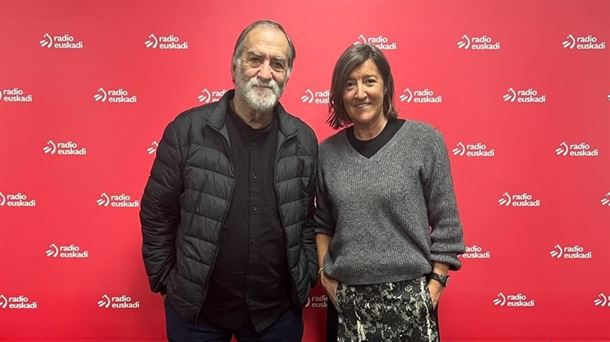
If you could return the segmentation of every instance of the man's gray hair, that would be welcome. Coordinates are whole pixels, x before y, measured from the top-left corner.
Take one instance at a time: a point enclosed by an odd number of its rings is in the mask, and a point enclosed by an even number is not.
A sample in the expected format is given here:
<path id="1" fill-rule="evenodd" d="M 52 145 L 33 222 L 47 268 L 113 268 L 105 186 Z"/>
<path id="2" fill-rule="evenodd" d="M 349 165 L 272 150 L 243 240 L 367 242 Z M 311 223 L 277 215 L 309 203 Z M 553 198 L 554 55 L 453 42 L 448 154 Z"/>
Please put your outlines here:
<path id="1" fill-rule="evenodd" d="M 288 34 L 280 24 L 274 21 L 270 20 L 259 20 L 252 23 L 243 30 L 240 34 L 236 42 L 233 53 L 232 60 L 232 69 L 234 72 L 239 64 L 238 62 L 243 53 L 245 39 L 250 32 L 254 29 L 260 26 L 264 26 L 274 28 L 280 30 L 285 36 L 287 40 L 289 45 L 289 49 L 287 59 L 288 68 L 287 72 L 290 73 L 293 66 L 293 62 L 296 57 L 296 51 L 292 41 Z"/>

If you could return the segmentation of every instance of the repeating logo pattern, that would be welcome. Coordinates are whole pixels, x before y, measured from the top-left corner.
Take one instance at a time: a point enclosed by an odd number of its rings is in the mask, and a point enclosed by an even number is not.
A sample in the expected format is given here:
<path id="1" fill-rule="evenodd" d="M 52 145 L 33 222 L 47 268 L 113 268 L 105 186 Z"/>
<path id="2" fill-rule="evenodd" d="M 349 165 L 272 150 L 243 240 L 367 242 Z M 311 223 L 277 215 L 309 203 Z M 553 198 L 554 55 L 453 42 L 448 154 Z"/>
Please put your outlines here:
<path id="1" fill-rule="evenodd" d="M 376 36 L 372 37 L 367 37 L 362 34 L 358 36 L 358 39 L 353 44 L 370 44 L 376 47 L 381 50 L 397 50 L 397 42 L 391 40 L 383 35 Z"/>
<path id="2" fill-rule="evenodd" d="M 453 155 L 463 157 L 474 157 L 478 158 L 485 157 L 495 157 L 495 149 L 489 147 L 485 144 L 480 142 L 472 144 L 465 144 L 460 141 L 456 145 L 452 150 Z"/>
<path id="3" fill-rule="evenodd" d="M 0 207 L 36 207 L 36 199 L 31 199 L 25 194 L 19 192 L 17 193 L 9 193 L 5 194 L 0 191 Z"/>
<path id="4" fill-rule="evenodd" d="M 569 157 L 599 157 L 599 150 L 596 148 L 592 148 L 588 143 L 584 142 L 572 144 L 564 142 L 563 140 L 555 150 L 555 154 L 558 156 Z"/>
<path id="5" fill-rule="evenodd" d="M 157 150 L 159 145 L 157 141 L 152 141 L 150 145 L 147 149 L 147 154 L 151 155 L 155 154 Z"/>
<path id="6" fill-rule="evenodd" d="M 26 93 L 23 89 L 15 87 L 15 88 L 4 89 L 0 89 L 0 102 L 16 103 L 31 102 L 33 101 L 33 95 Z"/>
<path id="7" fill-rule="evenodd" d="M 593 302 L 594 306 L 599 307 L 610 307 L 610 295 L 606 295 L 602 292 L 595 298 Z"/>
<path id="8" fill-rule="evenodd" d="M 304 93 L 300 98 L 303 103 L 311 104 L 315 104 L 328 105 L 330 101 L 330 90 L 328 89 L 321 91 L 314 91 L 310 88 L 307 88 Z"/>
<path id="9" fill-rule="evenodd" d="M 105 309 L 120 309 L 118 310 L 127 309 L 140 309 L 140 300 L 134 300 L 129 296 L 125 294 L 118 296 L 111 296 L 104 293 L 101 297 L 97 302 L 97 307 Z"/>
<path id="10" fill-rule="evenodd" d="M 502 97 L 504 102 L 519 103 L 547 103 L 547 95 L 539 95 L 537 90 L 532 88 L 519 90 L 516 90 L 511 87 L 507 91 Z"/>
<path id="11" fill-rule="evenodd" d="M 309 296 L 306 303 L 305 307 L 318 308 L 326 308 L 327 306 L 327 296 L 323 294 L 324 295 L 316 296 Z"/>
<path id="12" fill-rule="evenodd" d="M 557 243 L 549 253 L 551 258 L 560 259 L 592 259 L 592 251 L 585 251 L 584 247 L 577 245 L 563 247 L 558 244 Z"/>
<path id="13" fill-rule="evenodd" d="M 44 33 L 39 43 L 41 47 L 49 49 L 53 48 L 58 49 L 82 49 L 84 46 L 83 40 L 77 41 L 75 37 L 69 34 L 57 35 L 52 35 L 48 33 Z"/>
<path id="14" fill-rule="evenodd" d="M 592 35 L 582 36 L 575 36 L 570 33 L 562 43 L 562 47 L 565 49 L 588 50 L 602 50 L 606 48 L 606 42 L 598 41 L 598 38 Z"/>
<path id="15" fill-rule="evenodd" d="M 88 258 L 90 253 L 86 250 L 81 250 L 80 246 L 74 244 L 66 245 L 56 245 L 55 243 L 51 243 L 45 253 L 46 256 L 52 258 L 67 258 L 71 259 L 76 258 Z"/>
<path id="16" fill-rule="evenodd" d="M 5 296 L 4 294 L 0 294 L 0 309 L 13 310 L 26 310 L 37 309 L 38 305 L 37 301 L 33 301 L 25 295 L 13 296 Z"/>
<path id="17" fill-rule="evenodd" d="M 604 196 L 600 201 L 601 205 L 604 206 L 610 207 L 610 192 L 609 192 L 604 195 Z"/>
<path id="18" fill-rule="evenodd" d="M 460 258 L 465 259 L 490 259 L 491 257 L 491 252 L 490 250 L 486 250 L 483 248 L 475 244 L 476 245 L 466 246 L 465 249 L 465 253 L 459 256 Z"/>
<path id="19" fill-rule="evenodd" d="M 211 91 L 206 88 L 204 88 L 198 96 L 198 101 L 206 104 L 219 101 L 222 97 L 222 96 L 228 91 L 223 89 L 221 90 L 211 90 Z"/>
<path id="20" fill-rule="evenodd" d="M 535 300 L 527 297 L 524 293 L 509 294 L 505 294 L 501 291 L 497 296 L 492 302 L 494 306 L 505 307 L 521 307 L 530 308 L 535 306 Z"/>
<path id="21" fill-rule="evenodd" d="M 459 49 L 470 50 L 500 50 L 501 46 L 500 42 L 495 41 L 490 37 L 486 35 L 480 36 L 471 37 L 465 33 L 456 44 Z"/>
<path id="22" fill-rule="evenodd" d="M 505 191 L 498 200 L 498 204 L 501 206 L 510 207 L 540 207 L 541 201 L 540 199 L 535 199 L 530 193 L 514 194 L 512 195 Z"/>
<path id="23" fill-rule="evenodd" d="M 105 193 L 105 192 L 100 194 L 99 198 L 96 201 L 97 205 L 101 207 L 124 208 L 136 208 L 140 206 L 140 200 L 132 200 L 130 196 L 124 193 L 107 195 L 109 194 Z"/>
<path id="24" fill-rule="evenodd" d="M 441 95 L 436 95 L 434 91 L 427 88 L 425 89 L 420 89 L 412 90 L 409 88 L 405 88 L 399 98 L 401 102 L 414 103 L 431 104 L 435 104 L 442 103 L 443 99 Z"/>
<path id="25" fill-rule="evenodd" d="M 171 50 L 185 50 L 189 48 L 189 44 L 188 41 L 183 41 L 177 36 L 173 34 L 163 36 L 150 33 L 147 39 L 144 43 L 145 47 L 150 49 Z"/>
<path id="26" fill-rule="evenodd" d="M 55 143 L 53 140 L 48 140 L 47 144 L 42 149 L 44 153 L 49 155 L 70 156 L 83 156 L 87 155 L 87 148 L 78 146 L 78 144 L 72 141 L 60 142 Z"/>
<path id="27" fill-rule="evenodd" d="M 128 91 L 121 88 L 115 89 L 106 90 L 101 86 L 93 96 L 94 102 L 100 102 L 105 103 L 103 102 L 114 103 L 137 103 L 137 95 L 130 95 Z"/>

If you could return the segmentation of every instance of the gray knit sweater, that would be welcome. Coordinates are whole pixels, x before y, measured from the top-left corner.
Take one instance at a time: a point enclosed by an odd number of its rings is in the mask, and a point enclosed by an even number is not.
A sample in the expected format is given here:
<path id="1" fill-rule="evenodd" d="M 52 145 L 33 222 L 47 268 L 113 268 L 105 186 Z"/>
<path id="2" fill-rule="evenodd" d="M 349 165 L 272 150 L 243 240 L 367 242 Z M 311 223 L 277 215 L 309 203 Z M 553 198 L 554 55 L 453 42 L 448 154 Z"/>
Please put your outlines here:
<path id="1" fill-rule="evenodd" d="M 447 263 L 453 271 L 462 267 L 457 255 L 464 252 L 462 230 L 458 215 L 450 171 L 449 161 L 443 139 L 439 132 L 425 124 L 407 120 L 391 140 L 369 159 L 359 154 L 349 143 L 344 130 L 329 138 L 321 144 L 319 149 L 317 206 L 314 220 L 316 232 L 333 236 L 324 263 L 325 273 L 343 283 L 355 285 L 384 283 L 415 279 L 431 272 L 433 262 Z"/>

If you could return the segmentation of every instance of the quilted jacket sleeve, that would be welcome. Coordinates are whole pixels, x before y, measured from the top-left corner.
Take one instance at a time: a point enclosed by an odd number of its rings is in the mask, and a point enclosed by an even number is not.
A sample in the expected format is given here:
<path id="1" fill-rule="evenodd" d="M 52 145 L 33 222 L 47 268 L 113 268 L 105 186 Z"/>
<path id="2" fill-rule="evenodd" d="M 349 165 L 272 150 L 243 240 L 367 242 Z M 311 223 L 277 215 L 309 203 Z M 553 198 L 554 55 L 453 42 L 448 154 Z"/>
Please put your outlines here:
<path id="1" fill-rule="evenodd" d="M 179 198 L 183 190 L 183 186 L 181 174 L 181 164 L 182 160 L 179 141 L 174 121 L 167 126 L 159 145 L 156 156 L 141 202 L 140 218 L 143 240 L 142 250 L 144 262 L 152 292 L 166 293 L 166 280 L 175 263 L 175 242 L 178 225 L 180 221 L 180 211 Z"/>

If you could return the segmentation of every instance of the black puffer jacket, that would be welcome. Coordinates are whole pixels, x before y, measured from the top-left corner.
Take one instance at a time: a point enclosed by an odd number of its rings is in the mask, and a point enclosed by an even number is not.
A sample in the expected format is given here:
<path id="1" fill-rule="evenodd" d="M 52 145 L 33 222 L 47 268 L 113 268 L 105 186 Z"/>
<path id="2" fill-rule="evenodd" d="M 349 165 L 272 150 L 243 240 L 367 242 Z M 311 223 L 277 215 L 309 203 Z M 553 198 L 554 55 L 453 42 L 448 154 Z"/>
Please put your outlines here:
<path id="1" fill-rule="evenodd" d="M 196 322 L 206 295 L 208 283 L 218 252 L 218 242 L 230 203 L 235 183 L 228 132 L 225 123 L 226 108 L 235 92 L 229 90 L 219 102 L 187 110 L 168 125 L 160 142 L 150 176 L 142 198 L 140 216 L 143 238 L 143 257 L 151 288 L 153 292 L 167 293 L 169 300 L 183 317 Z M 286 236 L 286 250 L 292 288 L 291 296 L 294 304 L 302 306 L 306 302 L 309 289 L 315 284 L 317 272 L 317 262 L 314 232 L 307 224 L 312 217 L 317 155 L 317 142 L 313 131 L 300 120 L 290 115 L 279 104 L 277 108 L 279 127 L 275 167 L 274 171 L 275 187 L 281 220 Z"/>

